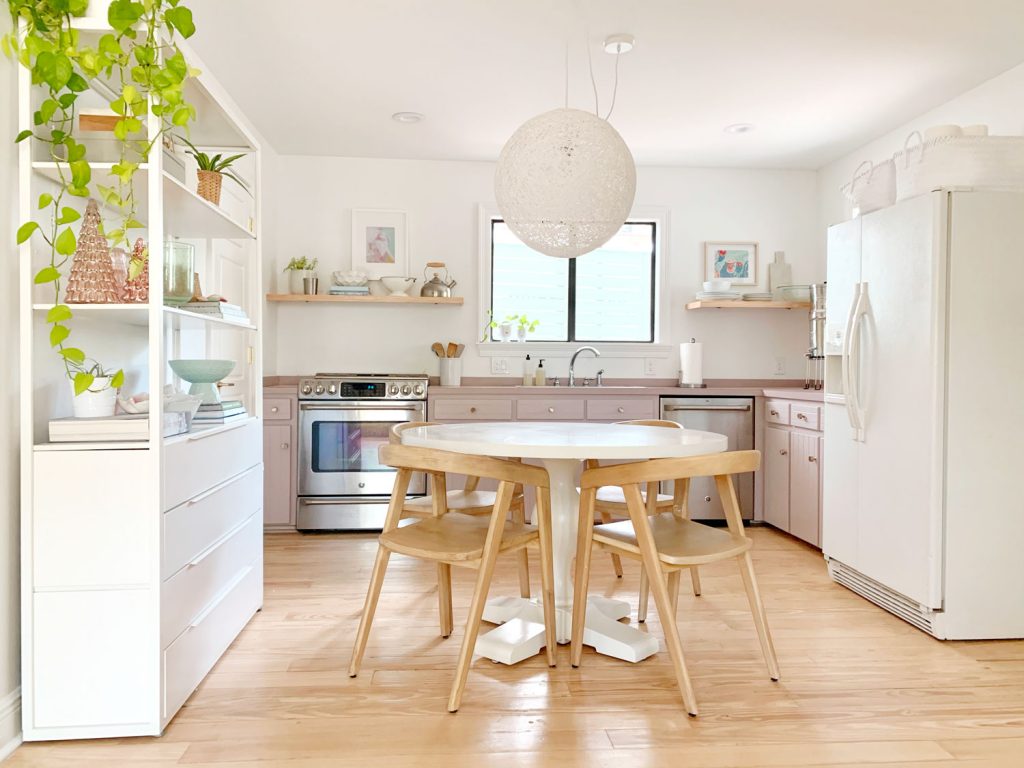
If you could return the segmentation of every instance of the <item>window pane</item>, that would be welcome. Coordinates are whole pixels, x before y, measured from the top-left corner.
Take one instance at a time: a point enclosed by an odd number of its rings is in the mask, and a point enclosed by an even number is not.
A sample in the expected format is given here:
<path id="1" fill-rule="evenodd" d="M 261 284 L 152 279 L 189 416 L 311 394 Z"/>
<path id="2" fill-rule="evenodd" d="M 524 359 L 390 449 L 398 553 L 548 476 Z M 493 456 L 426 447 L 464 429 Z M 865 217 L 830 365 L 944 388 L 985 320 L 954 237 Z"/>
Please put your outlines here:
<path id="1" fill-rule="evenodd" d="M 534 333 L 528 334 L 529 341 L 568 341 L 568 298 L 569 260 L 551 257 L 535 252 L 520 241 L 503 222 L 495 221 L 492 226 L 492 307 L 494 320 L 499 323 L 510 314 L 525 315 L 531 320 L 540 320 Z M 500 330 L 492 329 L 492 340 L 500 340 Z"/>
<path id="2" fill-rule="evenodd" d="M 652 313 L 652 292 L 654 236 L 654 223 L 626 224 L 608 243 L 599 249 L 576 259 L 576 286 L 575 339 L 582 341 L 622 341 L 653 342 Z"/>

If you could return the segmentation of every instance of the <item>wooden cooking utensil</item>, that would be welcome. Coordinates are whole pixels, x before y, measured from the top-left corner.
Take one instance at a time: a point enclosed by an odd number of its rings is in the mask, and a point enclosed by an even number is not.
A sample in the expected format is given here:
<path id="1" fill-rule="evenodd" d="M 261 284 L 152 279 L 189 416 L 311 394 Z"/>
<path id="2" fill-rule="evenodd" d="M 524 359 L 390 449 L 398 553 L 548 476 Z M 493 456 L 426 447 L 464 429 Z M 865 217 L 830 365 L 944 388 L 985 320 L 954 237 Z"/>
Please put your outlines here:
<path id="1" fill-rule="evenodd" d="M 465 344 L 459 344 L 456 349 L 455 357 L 460 358 L 465 348 Z"/>
<path id="2" fill-rule="evenodd" d="M 445 350 L 440 342 L 434 342 L 431 347 L 432 351 L 436 354 L 437 357 L 441 358 L 445 357 Z"/>
<path id="3" fill-rule="evenodd" d="M 456 353 L 458 348 L 457 344 L 453 342 L 449 342 L 447 346 L 447 352 L 446 356 L 449 358 L 453 358 L 457 356 Z"/>

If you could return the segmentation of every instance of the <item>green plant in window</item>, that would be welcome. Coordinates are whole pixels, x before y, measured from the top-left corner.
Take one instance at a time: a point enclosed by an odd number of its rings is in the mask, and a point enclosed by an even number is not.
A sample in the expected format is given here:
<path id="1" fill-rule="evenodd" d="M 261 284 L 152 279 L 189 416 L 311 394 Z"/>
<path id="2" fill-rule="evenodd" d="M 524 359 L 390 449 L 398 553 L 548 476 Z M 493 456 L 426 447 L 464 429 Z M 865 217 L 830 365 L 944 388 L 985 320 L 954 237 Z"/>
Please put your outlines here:
<path id="1" fill-rule="evenodd" d="M 517 325 L 518 328 L 532 334 L 539 324 L 540 320 L 529 320 L 525 314 L 513 314 L 506 317 L 506 321 L 510 321 Z"/>

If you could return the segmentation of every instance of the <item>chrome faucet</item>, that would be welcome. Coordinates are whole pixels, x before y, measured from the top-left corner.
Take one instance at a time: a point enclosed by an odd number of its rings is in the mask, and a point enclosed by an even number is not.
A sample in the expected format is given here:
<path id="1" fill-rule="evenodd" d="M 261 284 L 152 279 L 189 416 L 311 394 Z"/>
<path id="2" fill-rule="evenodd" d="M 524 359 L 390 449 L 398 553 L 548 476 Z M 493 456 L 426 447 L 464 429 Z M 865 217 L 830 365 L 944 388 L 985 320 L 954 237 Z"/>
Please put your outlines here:
<path id="1" fill-rule="evenodd" d="M 582 346 L 575 351 L 570 359 L 568 379 L 568 387 L 575 387 L 575 379 L 574 366 L 577 358 L 583 351 L 591 351 L 595 357 L 600 357 L 600 352 L 594 346 Z"/>

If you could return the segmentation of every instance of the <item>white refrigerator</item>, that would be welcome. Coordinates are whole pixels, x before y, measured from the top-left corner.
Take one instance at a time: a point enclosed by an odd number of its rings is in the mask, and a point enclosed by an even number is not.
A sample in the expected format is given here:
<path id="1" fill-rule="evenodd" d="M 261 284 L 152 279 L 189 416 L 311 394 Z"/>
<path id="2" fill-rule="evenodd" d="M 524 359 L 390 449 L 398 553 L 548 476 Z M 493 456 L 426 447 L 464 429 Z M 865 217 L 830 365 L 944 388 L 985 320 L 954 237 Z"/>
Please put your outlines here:
<path id="1" fill-rule="evenodd" d="M 944 190 L 917 197 L 829 228 L 828 241 L 822 545 L 833 579 L 939 639 L 1024 638 L 1024 193 Z"/>

